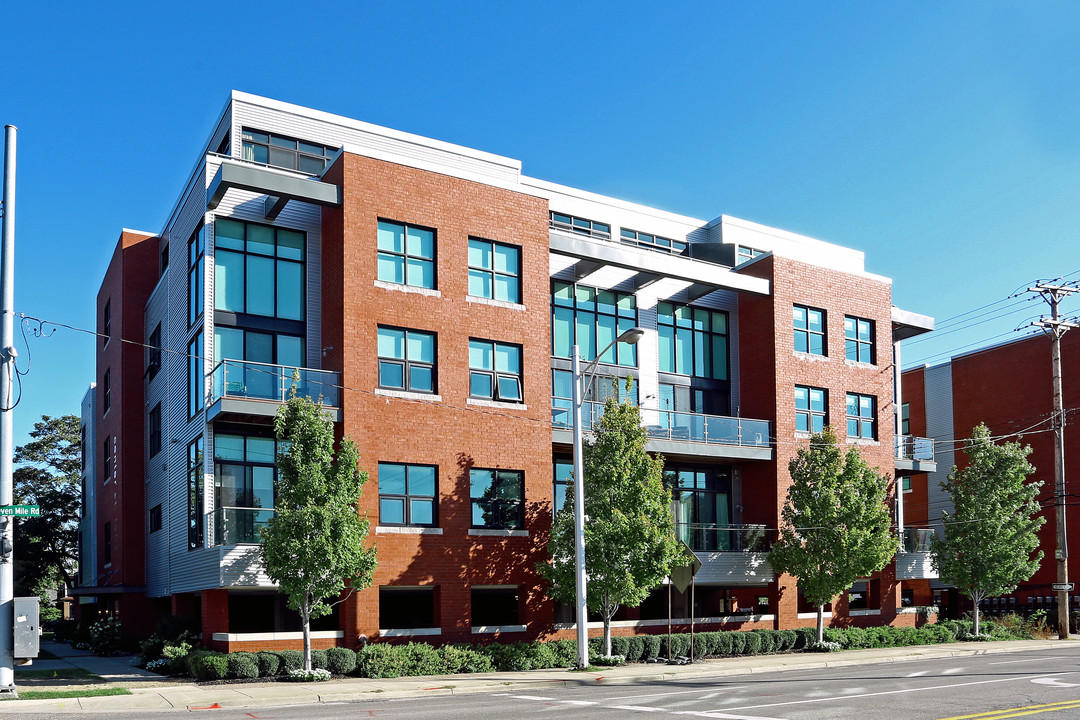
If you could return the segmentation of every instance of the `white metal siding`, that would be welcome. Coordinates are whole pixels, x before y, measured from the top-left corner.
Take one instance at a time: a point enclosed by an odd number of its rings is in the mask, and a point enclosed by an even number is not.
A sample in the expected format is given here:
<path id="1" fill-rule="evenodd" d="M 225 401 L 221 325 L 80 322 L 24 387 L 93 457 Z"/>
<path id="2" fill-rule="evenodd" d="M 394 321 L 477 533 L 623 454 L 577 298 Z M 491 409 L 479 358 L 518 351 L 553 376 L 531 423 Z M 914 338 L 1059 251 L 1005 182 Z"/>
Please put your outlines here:
<path id="1" fill-rule="evenodd" d="M 154 457 L 149 457 L 149 428 L 146 424 L 145 499 L 146 539 L 145 571 L 147 595 L 151 597 L 167 596 L 169 584 L 171 535 L 173 531 L 171 517 L 175 510 L 170 500 L 171 488 L 169 483 L 170 431 L 167 390 L 167 374 L 164 365 L 146 385 L 144 419 L 145 423 L 150 411 L 161 402 L 161 449 Z M 170 301 L 168 277 L 155 288 L 146 306 L 144 337 L 148 343 L 155 328 L 161 322 L 161 342 L 163 347 L 169 347 L 167 335 Z M 150 534 L 148 511 L 159 503 L 162 509 L 162 528 Z M 144 364 L 148 359 L 149 347 L 144 349 Z M 162 352 L 163 364 L 166 353 Z"/>

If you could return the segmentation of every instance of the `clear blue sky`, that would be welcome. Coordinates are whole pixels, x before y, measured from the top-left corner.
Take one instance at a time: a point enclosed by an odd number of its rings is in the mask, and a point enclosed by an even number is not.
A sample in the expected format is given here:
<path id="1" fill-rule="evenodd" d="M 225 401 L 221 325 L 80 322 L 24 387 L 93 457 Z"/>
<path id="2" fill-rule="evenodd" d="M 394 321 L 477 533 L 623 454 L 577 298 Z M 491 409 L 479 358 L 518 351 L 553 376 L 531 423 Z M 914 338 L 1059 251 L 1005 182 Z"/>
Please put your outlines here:
<path id="1" fill-rule="evenodd" d="M 94 327 L 94 297 L 121 227 L 159 232 L 230 89 L 240 89 L 520 159 L 526 174 L 706 219 L 726 213 L 864 250 L 868 270 L 894 278 L 894 304 L 944 320 L 1003 298 L 1035 279 L 1080 271 L 1080 6 L 1073 2 L 744 3 L 716 2 L 352 3 L 8 3 L 0 32 L 0 122 L 19 125 L 16 311 L 85 328 Z M 87 336 L 60 329 L 48 339 L 30 339 L 33 363 L 16 416 L 17 444 L 39 415 L 74 412 L 93 374 L 93 343 Z M 907 347 L 905 366 L 1010 331 L 1039 309 L 1027 302 L 1015 314 Z"/>

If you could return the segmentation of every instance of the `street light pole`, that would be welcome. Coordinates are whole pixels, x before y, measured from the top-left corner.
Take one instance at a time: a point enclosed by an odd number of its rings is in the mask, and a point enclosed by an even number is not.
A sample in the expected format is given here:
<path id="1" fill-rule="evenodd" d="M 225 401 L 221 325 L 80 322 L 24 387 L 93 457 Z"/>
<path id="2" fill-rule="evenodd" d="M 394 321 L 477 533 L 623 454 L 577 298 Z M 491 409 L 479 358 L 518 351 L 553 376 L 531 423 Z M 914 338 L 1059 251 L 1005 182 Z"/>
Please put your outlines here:
<path id="1" fill-rule="evenodd" d="M 571 357 L 573 381 L 572 395 L 573 417 L 574 532 L 575 544 L 576 628 L 577 633 L 578 669 L 584 669 L 589 665 L 588 646 L 586 572 L 584 527 L 585 515 L 583 474 L 583 439 L 582 411 L 585 398 L 591 385 L 592 375 L 601 357 L 619 341 L 635 345 L 645 332 L 636 326 L 624 332 L 599 352 L 583 373 L 580 368 L 579 348 L 576 342 L 571 349 Z"/>

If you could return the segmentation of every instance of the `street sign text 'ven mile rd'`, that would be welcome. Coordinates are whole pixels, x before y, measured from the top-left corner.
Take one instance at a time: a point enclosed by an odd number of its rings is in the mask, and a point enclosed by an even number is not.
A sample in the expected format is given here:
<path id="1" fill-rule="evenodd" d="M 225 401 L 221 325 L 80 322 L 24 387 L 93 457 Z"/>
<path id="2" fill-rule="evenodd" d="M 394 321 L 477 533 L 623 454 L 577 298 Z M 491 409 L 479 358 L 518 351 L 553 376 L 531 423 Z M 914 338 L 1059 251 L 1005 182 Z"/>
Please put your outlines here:
<path id="1" fill-rule="evenodd" d="M 12 505 L 8 506 L 0 506 L 0 517 L 4 516 L 25 517 L 41 517 L 40 507 L 36 505 Z"/>

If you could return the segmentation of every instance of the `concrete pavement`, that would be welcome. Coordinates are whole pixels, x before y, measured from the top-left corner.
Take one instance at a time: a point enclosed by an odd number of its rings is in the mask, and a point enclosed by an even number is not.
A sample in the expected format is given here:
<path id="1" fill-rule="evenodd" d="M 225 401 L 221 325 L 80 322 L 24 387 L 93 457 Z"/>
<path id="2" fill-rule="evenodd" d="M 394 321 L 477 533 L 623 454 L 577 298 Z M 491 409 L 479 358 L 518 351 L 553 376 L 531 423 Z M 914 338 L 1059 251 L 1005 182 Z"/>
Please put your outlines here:
<path id="1" fill-rule="evenodd" d="M 101 658 L 51 642 L 41 645 L 61 659 L 35 661 L 31 669 L 82 668 L 101 676 L 104 682 L 49 681 L 48 690 L 77 690 L 95 687 L 127 687 L 133 694 L 125 695 L 46 700 L 12 700 L 0 702 L 0 714 L 36 712 L 113 712 L 126 710 L 240 708 L 470 693 L 578 685 L 660 682 L 721 675 L 726 676 L 800 669 L 828 668 L 877 663 L 909 662 L 926 659 L 1061 648 L 1062 640 L 955 643 L 940 645 L 848 651 L 833 653 L 800 653 L 712 659 L 685 666 L 637 664 L 591 672 L 574 672 L 565 669 L 433 676 L 373 680 L 349 678 L 316 683 L 262 682 L 195 685 L 187 682 L 175 682 L 132 666 L 133 658 Z M 16 670 L 16 686 L 22 690 L 31 689 L 20 681 Z"/>

